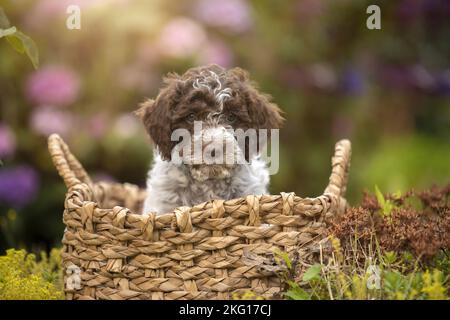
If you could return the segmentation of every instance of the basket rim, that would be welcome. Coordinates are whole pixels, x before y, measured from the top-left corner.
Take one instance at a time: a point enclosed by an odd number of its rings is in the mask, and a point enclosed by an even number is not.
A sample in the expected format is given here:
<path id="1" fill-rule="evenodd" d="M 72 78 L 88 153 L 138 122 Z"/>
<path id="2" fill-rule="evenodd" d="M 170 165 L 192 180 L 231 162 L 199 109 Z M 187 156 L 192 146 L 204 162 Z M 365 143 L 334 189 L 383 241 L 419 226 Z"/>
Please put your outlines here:
<path id="1" fill-rule="evenodd" d="M 100 223 L 106 215 L 111 215 L 111 220 L 117 219 L 116 216 L 123 215 L 125 220 L 123 224 L 131 226 L 138 221 L 145 221 L 152 224 L 152 230 L 175 229 L 181 224 L 179 219 L 188 214 L 190 223 L 194 227 L 200 225 L 204 229 L 218 230 L 216 227 L 208 228 L 207 224 L 210 219 L 222 219 L 228 217 L 232 219 L 247 218 L 251 220 L 258 220 L 257 223 L 250 223 L 248 227 L 258 226 L 262 223 L 269 223 L 274 209 L 278 207 L 279 214 L 289 216 L 289 226 L 296 226 L 299 221 L 305 217 L 314 218 L 328 212 L 340 214 L 345 210 L 347 203 L 345 199 L 329 193 L 314 197 L 301 197 L 292 192 L 257 196 L 251 195 L 244 198 L 238 198 L 227 200 L 211 200 L 189 207 L 176 207 L 174 211 L 161 214 L 157 214 L 152 212 L 139 214 L 124 206 L 118 206 L 104 208 L 100 207 L 96 201 L 85 199 L 92 190 L 86 183 L 81 183 L 69 188 L 66 197 L 66 201 L 70 201 L 72 211 L 73 210 L 94 206 L 93 222 Z M 214 217 L 217 207 L 221 207 L 222 215 Z M 98 186 L 105 186 L 105 181 L 93 185 L 94 189 Z M 251 219 L 252 212 L 256 217 Z"/>
<path id="2" fill-rule="evenodd" d="M 256 206 L 258 215 L 264 216 L 269 208 L 282 204 L 283 207 L 287 205 L 291 207 L 294 215 L 300 214 L 312 217 L 334 208 L 338 213 L 343 211 L 347 205 L 345 196 L 351 153 L 351 144 L 349 140 L 345 139 L 337 142 L 335 146 L 335 151 L 331 161 L 332 169 L 328 184 L 323 194 L 316 197 L 301 197 L 292 192 L 288 193 L 284 192 L 279 194 L 255 195 L 226 200 L 212 200 L 200 203 L 190 207 L 183 206 L 176 208 L 171 212 L 157 214 L 150 212 L 141 214 L 122 206 L 116 206 L 112 208 L 97 208 L 100 210 L 123 211 L 128 215 L 132 215 L 134 220 L 142 216 L 150 217 L 155 220 L 155 226 L 158 230 L 162 226 L 173 225 L 174 219 L 182 213 L 186 212 L 192 215 L 192 224 L 200 221 L 197 217 L 200 213 L 218 206 L 230 209 L 224 212 L 233 212 L 232 208 L 251 203 L 246 211 L 255 211 Z M 81 164 L 71 152 L 64 140 L 57 134 L 51 134 L 48 139 L 48 147 L 53 163 L 68 189 L 65 200 L 72 199 L 72 204 L 81 207 L 94 204 L 99 205 L 93 200 L 95 192 L 112 186 L 130 186 L 143 192 L 138 186 L 129 183 L 101 182 L 93 183 L 89 176 Z M 323 207 L 324 211 L 309 211 L 300 207 L 306 203 L 320 203 Z"/>

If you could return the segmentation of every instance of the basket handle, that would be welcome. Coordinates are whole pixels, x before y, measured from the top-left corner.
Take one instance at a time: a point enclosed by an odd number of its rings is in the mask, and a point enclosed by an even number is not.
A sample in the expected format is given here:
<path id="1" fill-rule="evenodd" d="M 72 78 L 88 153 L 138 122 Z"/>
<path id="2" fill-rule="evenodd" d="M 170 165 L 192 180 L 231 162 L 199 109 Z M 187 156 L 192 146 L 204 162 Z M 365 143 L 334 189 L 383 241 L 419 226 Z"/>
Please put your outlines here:
<path id="1" fill-rule="evenodd" d="M 61 137 L 57 134 L 51 134 L 48 139 L 48 148 L 54 164 L 59 174 L 62 178 L 68 189 L 77 184 L 84 183 L 92 186 L 92 181 L 78 160 L 74 156 L 70 151 L 68 147 Z"/>
<path id="2" fill-rule="evenodd" d="M 337 142 L 335 146 L 335 152 L 332 158 L 332 171 L 329 179 L 329 183 L 326 189 L 325 188 L 325 193 L 330 193 L 335 195 L 339 198 L 340 197 L 344 197 L 345 195 L 348 179 L 348 174 L 350 165 L 351 151 L 351 142 L 345 139 Z"/>

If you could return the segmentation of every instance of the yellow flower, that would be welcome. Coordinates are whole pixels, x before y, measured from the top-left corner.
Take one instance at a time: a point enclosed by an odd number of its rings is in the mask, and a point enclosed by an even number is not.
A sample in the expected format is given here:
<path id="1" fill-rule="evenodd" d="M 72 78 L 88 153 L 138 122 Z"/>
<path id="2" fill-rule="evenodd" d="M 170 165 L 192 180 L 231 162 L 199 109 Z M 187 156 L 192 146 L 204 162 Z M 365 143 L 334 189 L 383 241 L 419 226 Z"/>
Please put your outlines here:
<path id="1" fill-rule="evenodd" d="M 7 218 L 11 221 L 15 221 L 17 217 L 17 214 L 15 210 L 11 209 L 10 209 L 7 214 Z"/>
<path id="2" fill-rule="evenodd" d="M 446 295 L 446 290 L 442 282 L 443 277 L 441 271 L 434 269 L 432 276 L 428 270 L 424 273 L 423 277 L 424 285 L 421 291 L 427 295 L 429 300 L 445 300 L 449 298 Z"/>

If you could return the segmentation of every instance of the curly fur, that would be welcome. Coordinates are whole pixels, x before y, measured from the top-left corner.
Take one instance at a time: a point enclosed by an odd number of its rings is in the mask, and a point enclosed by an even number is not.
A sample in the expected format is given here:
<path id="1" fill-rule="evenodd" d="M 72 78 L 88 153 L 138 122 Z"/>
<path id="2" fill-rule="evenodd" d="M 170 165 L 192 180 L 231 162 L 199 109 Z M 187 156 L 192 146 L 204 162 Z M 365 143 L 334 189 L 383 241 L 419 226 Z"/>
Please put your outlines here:
<path id="1" fill-rule="evenodd" d="M 147 184 L 148 197 L 144 205 L 144 212 L 150 211 L 160 213 L 169 212 L 178 206 L 190 206 L 213 199 L 229 199 L 252 194 L 266 194 L 269 181 L 269 175 L 265 164 L 257 155 L 263 146 L 258 140 L 256 154 L 250 154 L 248 146 L 244 150 L 247 163 L 233 166 L 176 164 L 171 161 L 174 148 L 177 142 L 171 140 L 171 133 L 177 129 L 186 129 L 193 134 L 194 128 L 191 117 L 206 124 L 207 128 L 238 129 L 276 129 L 281 127 L 283 120 L 280 109 L 270 101 L 270 97 L 258 91 L 254 83 L 249 80 L 248 73 L 239 68 L 228 70 L 216 65 L 210 65 L 204 67 L 192 68 L 182 75 L 171 73 L 164 80 L 164 85 L 155 100 L 149 99 L 143 103 L 137 113 L 141 118 L 149 135 L 156 146 L 153 166 L 149 173 Z"/>

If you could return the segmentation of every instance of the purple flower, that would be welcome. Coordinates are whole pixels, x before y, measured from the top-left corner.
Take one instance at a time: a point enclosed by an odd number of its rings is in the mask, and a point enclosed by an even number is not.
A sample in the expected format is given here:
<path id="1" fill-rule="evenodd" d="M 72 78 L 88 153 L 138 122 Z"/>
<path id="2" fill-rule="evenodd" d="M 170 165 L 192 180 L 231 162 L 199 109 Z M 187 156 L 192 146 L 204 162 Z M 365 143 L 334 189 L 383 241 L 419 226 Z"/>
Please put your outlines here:
<path id="1" fill-rule="evenodd" d="M 30 126 L 36 133 L 41 134 L 45 136 L 49 135 L 53 133 L 58 133 L 64 136 L 70 131 L 70 128 L 74 126 L 74 121 L 73 116 L 71 113 L 52 108 L 46 107 L 42 107 L 44 108 L 35 109 L 31 116 L 30 122 Z"/>
<path id="2" fill-rule="evenodd" d="M 0 169 L 0 204 L 5 204 L 15 208 L 19 208 L 23 207 L 33 200 L 37 192 L 39 184 L 39 178 L 37 173 L 31 166 L 20 166 L 12 168 L 6 168 Z"/>
<path id="3" fill-rule="evenodd" d="M 218 40 L 215 40 L 208 43 L 203 49 L 200 55 L 200 64 L 207 64 L 214 63 L 226 68 L 230 67 L 233 63 L 233 58 L 234 60 L 233 54 L 229 47 L 223 42 Z"/>
<path id="4" fill-rule="evenodd" d="M 15 151 L 16 147 L 16 141 L 14 133 L 10 129 L 9 127 L 3 124 L 0 124 L 0 158 L 5 157 L 11 156 Z"/>
<path id="5" fill-rule="evenodd" d="M 437 81 L 436 90 L 439 95 L 450 96 L 450 69 L 448 69 L 440 74 L 437 79 Z"/>
<path id="6" fill-rule="evenodd" d="M 450 3 L 446 0 L 422 0 L 423 2 L 422 10 L 430 21 L 434 22 L 437 20 L 441 20 L 447 19 L 450 15 Z"/>
<path id="7" fill-rule="evenodd" d="M 30 101 L 37 105 L 65 106 L 71 104 L 77 99 L 80 85 L 78 76 L 73 71 L 62 66 L 47 66 L 33 73 L 26 82 L 26 94 Z"/>
<path id="8" fill-rule="evenodd" d="M 381 68 L 379 75 L 379 80 L 383 86 L 405 91 L 411 91 L 415 90 L 427 92 L 433 92 L 438 84 L 435 78 L 424 66 L 420 65 L 405 66 L 403 65 L 389 65 Z"/>
<path id="9" fill-rule="evenodd" d="M 251 27 L 252 23 L 250 8 L 245 0 L 229 0 L 225 1 L 219 0 L 199 0 L 194 9 L 194 13 L 197 18 L 208 25 L 225 29 L 237 33 L 243 32 L 247 30 Z"/>
<path id="10" fill-rule="evenodd" d="M 432 91 L 432 90 L 435 86 L 435 80 L 433 76 L 424 66 L 420 65 L 414 65 L 409 68 L 411 86 L 412 86 L 420 90 L 428 91 Z"/>
<path id="11" fill-rule="evenodd" d="M 162 29 L 157 45 L 161 54 L 176 58 L 186 57 L 194 54 L 203 46 L 206 40 L 206 34 L 201 26 L 194 21 L 187 18 L 179 17 L 172 20 Z"/>
<path id="12" fill-rule="evenodd" d="M 401 22 L 407 23 L 413 23 L 419 19 L 424 18 L 428 24 L 432 25 L 438 22 L 445 22 L 450 16 L 450 3 L 446 0 L 401 0 L 395 9 L 395 13 Z"/>
<path id="13" fill-rule="evenodd" d="M 346 70 L 345 70 L 342 76 L 341 81 L 341 88 L 344 93 L 350 95 L 360 95 L 364 90 L 365 85 L 364 82 L 364 78 L 360 71 L 356 69 L 350 68 Z"/>
<path id="14" fill-rule="evenodd" d="M 405 66 L 388 65 L 381 68 L 378 75 L 380 84 L 391 89 L 404 90 L 408 89 L 411 83 L 410 74 Z"/>
<path id="15" fill-rule="evenodd" d="M 422 0 L 403 0 L 401 1 L 400 1 L 395 9 L 395 13 L 400 20 L 402 22 L 409 23 L 415 20 L 421 15 L 422 5 Z"/>

